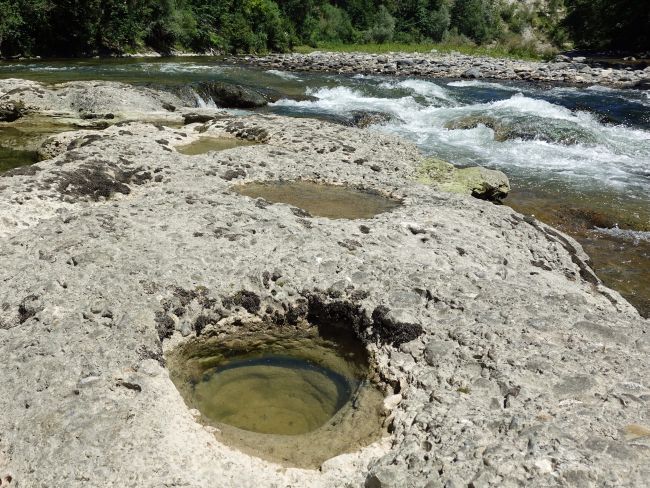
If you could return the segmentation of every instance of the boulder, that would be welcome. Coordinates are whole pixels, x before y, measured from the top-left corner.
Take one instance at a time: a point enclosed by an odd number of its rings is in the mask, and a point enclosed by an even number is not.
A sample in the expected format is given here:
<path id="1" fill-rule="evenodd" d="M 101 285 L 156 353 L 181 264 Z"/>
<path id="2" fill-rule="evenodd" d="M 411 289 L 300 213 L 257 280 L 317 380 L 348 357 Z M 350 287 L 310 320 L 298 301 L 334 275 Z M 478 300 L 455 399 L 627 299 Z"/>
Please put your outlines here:
<path id="1" fill-rule="evenodd" d="M 10 101 L 6 102 L 0 102 L 0 122 L 12 122 L 20 118 L 24 115 L 25 111 L 24 103 L 19 102 L 15 102 Z"/>
<path id="2" fill-rule="evenodd" d="M 497 170 L 491 170 L 480 166 L 460 169 L 445 161 L 433 158 L 424 161 L 418 169 L 418 180 L 423 183 L 437 185 L 441 190 L 456 193 L 470 195 L 479 199 L 491 201 L 500 201 L 506 197 L 510 190 L 509 178 L 502 172 Z"/>
<path id="3" fill-rule="evenodd" d="M 480 114 L 466 116 L 447 122 L 444 127 L 450 130 L 464 130 L 473 129 L 481 125 L 493 129 L 495 141 L 502 142 L 516 139 L 527 140 L 538 140 L 551 143 L 569 145 L 582 143 L 591 144 L 598 142 L 596 136 L 586 129 L 571 121 L 558 119 L 551 122 L 544 118 L 529 115 L 521 116 L 510 116 L 506 118 L 500 118 L 489 115 Z"/>
<path id="4" fill-rule="evenodd" d="M 239 85 L 230 84 L 219 82 L 203 82 L 198 84 L 197 90 L 202 97 L 213 100 L 216 105 L 223 108 L 239 108 L 243 109 L 263 107 L 268 104 L 267 99 L 260 93 L 250 88 Z"/>
<path id="5" fill-rule="evenodd" d="M 394 119 L 394 117 L 390 114 L 382 112 L 368 111 L 353 111 L 350 113 L 352 117 L 350 125 L 361 128 L 366 128 L 372 125 L 377 125 L 384 124 Z"/>
<path id="6" fill-rule="evenodd" d="M 461 78 L 473 79 L 477 79 L 482 77 L 482 75 L 481 71 L 476 68 L 470 68 L 463 72 L 461 76 L 463 77 Z"/>
<path id="7" fill-rule="evenodd" d="M 472 196 L 479 199 L 491 201 L 500 201 L 506 197 L 510 190 L 510 186 L 508 178 L 503 172 L 482 167 L 471 167 L 458 170 L 456 176 L 456 181 L 455 185 L 469 190 Z"/>

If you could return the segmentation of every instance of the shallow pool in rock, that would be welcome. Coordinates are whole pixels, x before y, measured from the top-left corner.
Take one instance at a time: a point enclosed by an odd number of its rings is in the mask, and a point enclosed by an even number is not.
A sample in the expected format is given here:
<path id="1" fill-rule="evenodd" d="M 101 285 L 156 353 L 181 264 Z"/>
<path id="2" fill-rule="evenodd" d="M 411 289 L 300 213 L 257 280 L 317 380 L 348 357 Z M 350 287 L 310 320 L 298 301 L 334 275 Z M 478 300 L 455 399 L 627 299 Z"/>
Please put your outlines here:
<path id="1" fill-rule="evenodd" d="M 248 331 L 245 323 L 230 333 L 194 338 L 165 353 L 170 377 L 189 408 L 198 410 L 200 423 L 215 427 L 215 436 L 222 442 L 249 454 L 291 466 L 315 468 L 331 457 L 362 448 L 381 438 L 385 434 L 383 394 L 371 359 L 363 344 L 346 331 L 324 332 L 321 327 L 273 328 L 265 331 L 258 328 Z"/>
<path id="2" fill-rule="evenodd" d="M 301 180 L 297 181 L 286 181 L 256 182 L 239 185 L 232 188 L 239 194 L 255 198 L 262 198 L 272 203 L 285 203 L 302 209 L 314 216 L 324 217 L 334 219 L 362 219 L 371 218 L 379 214 L 392 210 L 401 205 L 399 201 L 384 196 L 376 192 L 357 189 L 353 187 L 319 183 L 308 181 Z"/>
<path id="3" fill-rule="evenodd" d="M 259 358 L 234 360 L 206 372 L 194 388 L 194 393 L 199 410 L 210 419 L 245 430 L 267 434 L 295 435 L 310 432 L 326 424 L 350 398 L 354 385 L 340 374 L 306 360 L 284 356 L 264 356 Z"/>
<path id="4" fill-rule="evenodd" d="M 209 152 L 225 151 L 233 148 L 253 145 L 258 143 L 238 138 L 230 137 L 217 137 L 205 136 L 191 143 L 176 147 L 177 151 L 182 154 L 191 156 L 205 154 Z"/>
<path id="5" fill-rule="evenodd" d="M 37 152 L 33 151 L 17 150 L 1 146 L 0 147 L 0 173 L 17 167 L 29 165 L 38 162 L 38 156 Z"/>

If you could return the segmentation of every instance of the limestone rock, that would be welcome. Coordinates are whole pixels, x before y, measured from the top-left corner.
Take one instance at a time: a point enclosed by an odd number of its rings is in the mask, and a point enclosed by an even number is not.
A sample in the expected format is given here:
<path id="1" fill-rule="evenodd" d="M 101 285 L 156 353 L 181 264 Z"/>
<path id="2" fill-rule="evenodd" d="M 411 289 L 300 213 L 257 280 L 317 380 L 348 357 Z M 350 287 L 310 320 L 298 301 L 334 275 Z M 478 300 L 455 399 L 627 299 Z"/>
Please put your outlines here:
<path id="1" fill-rule="evenodd" d="M 268 102 L 264 96 L 255 90 L 240 85 L 236 85 L 219 82 L 203 82 L 198 84 L 197 88 L 199 92 L 207 98 L 213 100 L 220 108 L 256 108 L 266 106 Z"/>
<path id="2" fill-rule="evenodd" d="M 49 159 L 0 178 L 0 390 L 0 476 L 19 486 L 102 486 L 155 487 L 167 485 L 211 486 L 308 486 L 318 488 L 374 486 L 596 486 L 645 488 L 650 475 L 647 459 L 649 322 L 614 292 L 599 284 L 580 245 L 565 235 L 509 208 L 466 197 L 492 177 L 481 170 L 463 172 L 444 162 L 423 163 L 416 146 L 394 137 L 309 119 L 264 115 L 222 116 L 201 125 L 172 128 L 140 121 L 55 136 L 50 142 Z M 374 445 L 352 448 L 321 471 L 283 467 L 221 444 L 218 427 L 202 425 L 170 381 L 164 355 L 178 343 L 198 333 L 218 335 L 246 324 L 298 328 L 303 321 L 331 320 L 341 324 L 341 332 L 363 338 L 376 365 L 376 375 L 390 395 L 387 439 Z M 305 180 L 349 186 L 398 199 L 402 205 L 368 219 L 351 220 L 310 217 L 290 206 L 242 196 L 221 175 L 229 171 L 239 174 L 236 182 Z M 128 88 L 103 84 L 95 102 L 83 101 L 95 113 L 125 113 L 107 106 L 124 96 L 137 102 L 146 121 L 165 113 L 180 125 L 187 106 L 169 101 L 167 95 Z M 189 157 L 173 149 L 205 137 L 251 137 L 261 143 Z M 93 87 L 47 89 L 35 82 L 0 81 L 0 94 L 21 87 L 29 104 L 36 89 L 58 107 L 70 109 L 68 94 Z M 495 174 L 489 185 L 503 193 L 506 184 Z M 179 107 L 173 114 L 163 108 L 162 100 Z M 534 261 L 539 255 L 544 258 L 544 270 Z M 415 176 L 433 184 L 416 184 Z M 445 185 L 463 194 L 443 191 Z"/>
<path id="3" fill-rule="evenodd" d="M 509 180 L 503 172 L 480 167 L 475 167 L 458 169 L 451 164 L 434 158 L 430 158 L 421 163 L 418 169 L 418 181 L 427 184 L 434 184 L 444 191 L 469 195 L 480 199 L 492 201 L 499 201 L 506 197 L 510 189 Z"/>
<path id="4" fill-rule="evenodd" d="M 22 117 L 25 111 L 23 102 L 0 102 L 0 122 L 12 122 Z"/>

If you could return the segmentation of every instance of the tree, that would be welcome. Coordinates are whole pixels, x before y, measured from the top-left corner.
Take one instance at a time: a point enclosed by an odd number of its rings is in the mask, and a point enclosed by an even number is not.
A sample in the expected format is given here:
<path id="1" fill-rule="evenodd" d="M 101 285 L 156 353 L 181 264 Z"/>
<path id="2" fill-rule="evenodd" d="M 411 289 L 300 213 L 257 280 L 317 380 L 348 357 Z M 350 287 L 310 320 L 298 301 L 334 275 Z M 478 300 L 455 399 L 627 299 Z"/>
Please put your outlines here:
<path id="1" fill-rule="evenodd" d="M 565 25 L 578 46 L 585 48 L 611 48 L 632 50 L 637 49 L 641 50 L 646 49 L 650 46 L 650 2 L 634 0 L 565 0 L 567 11 Z"/>
<path id="2" fill-rule="evenodd" d="M 0 0 L 0 11 L 2 14 L 0 17 L 0 56 L 5 55 L 12 55 L 20 51 L 21 30 L 24 24 L 19 7 L 13 0 Z"/>
<path id="3" fill-rule="evenodd" d="M 370 37 L 373 41 L 381 44 L 386 42 L 390 42 L 393 38 L 395 30 L 395 20 L 384 5 L 381 5 L 374 19 L 372 27 L 369 32 Z"/>
<path id="4" fill-rule="evenodd" d="M 498 25 L 496 13 L 488 1 L 484 0 L 456 0 L 452 12 L 452 26 L 456 27 L 460 33 L 480 44 L 488 41 L 494 38 L 498 31 Z"/>

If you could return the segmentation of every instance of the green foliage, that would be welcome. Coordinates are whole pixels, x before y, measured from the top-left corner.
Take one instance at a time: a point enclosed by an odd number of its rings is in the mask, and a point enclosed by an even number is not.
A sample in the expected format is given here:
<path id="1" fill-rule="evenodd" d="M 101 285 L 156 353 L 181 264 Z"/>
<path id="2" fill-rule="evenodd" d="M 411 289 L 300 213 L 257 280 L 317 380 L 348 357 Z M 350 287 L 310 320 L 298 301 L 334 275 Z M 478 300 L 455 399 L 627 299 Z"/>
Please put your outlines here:
<path id="1" fill-rule="evenodd" d="M 572 34 L 578 46 L 591 48 L 646 49 L 650 46 L 650 2 L 643 0 L 565 0 L 568 14 L 564 24 Z"/>
<path id="2" fill-rule="evenodd" d="M 498 21 L 496 13 L 489 0 L 456 0 L 452 12 L 452 20 L 459 33 L 466 36 L 474 41 L 478 43 L 485 43 L 495 38 L 498 33 Z"/>
<path id="3" fill-rule="evenodd" d="M 530 39 L 530 28 L 561 46 L 572 36 L 580 47 L 608 47 L 642 49 L 650 45 L 650 2 L 635 0 L 550 0 L 533 8 L 523 6 L 519 3 L 489 0 L 0 0 L 0 56 L 29 55 L 56 56 L 80 56 L 132 52 L 148 47 L 167 53 L 179 48 L 199 51 L 211 49 L 235 53 L 286 51 L 299 44 L 319 45 L 364 42 L 380 44 L 442 42 L 446 45 L 469 46 L 496 43 L 505 51 L 530 52 L 537 44 Z M 560 22 L 567 12 L 566 22 Z"/>
<path id="4" fill-rule="evenodd" d="M 0 54 L 4 51 L 12 52 L 15 51 L 20 51 L 21 47 L 20 42 L 20 32 L 24 25 L 24 21 L 19 7 L 16 2 L 9 0 L 0 0 L 0 29 Z"/>
<path id="5" fill-rule="evenodd" d="M 359 35 L 352 25 L 351 19 L 345 10 L 326 3 L 320 7 L 319 11 L 318 20 L 315 30 L 310 34 L 310 41 L 315 43 L 322 42 L 354 42 Z"/>
<path id="6" fill-rule="evenodd" d="M 384 5 L 381 5 L 374 19 L 373 24 L 367 35 L 368 40 L 381 44 L 392 41 L 395 31 L 395 19 Z"/>

